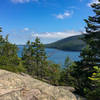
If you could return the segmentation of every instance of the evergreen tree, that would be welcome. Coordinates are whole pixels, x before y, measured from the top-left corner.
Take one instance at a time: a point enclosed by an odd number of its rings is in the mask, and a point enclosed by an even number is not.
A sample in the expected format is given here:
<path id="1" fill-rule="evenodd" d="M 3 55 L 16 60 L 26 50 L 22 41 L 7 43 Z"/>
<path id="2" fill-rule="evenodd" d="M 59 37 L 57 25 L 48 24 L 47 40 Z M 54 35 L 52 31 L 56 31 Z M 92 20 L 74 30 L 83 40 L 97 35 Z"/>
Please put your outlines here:
<path id="1" fill-rule="evenodd" d="M 73 64 L 73 63 L 69 57 L 67 56 L 65 60 L 64 66 L 65 67 L 61 69 L 61 75 L 59 83 L 60 81 L 60 85 L 71 85 L 71 80 L 70 82 L 71 78 L 70 80 L 71 76 L 70 78 L 70 73 L 72 69 L 71 67 Z"/>
<path id="2" fill-rule="evenodd" d="M 88 45 L 87 46 L 86 48 L 82 50 L 81 55 L 80 55 L 82 59 L 78 64 L 79 64 L 80 67 L 81 65 L 81 74 L 82 82 L 84 89 L 87 88 L 91 90 L 94 89 L 92 85 L 91 86 L 91 81 L 88 79 L 94 71 L 93 67 L 96 66 L 100 67 L 100 0 L 98 0 L 98 3 L 95 3 L 90 6 L 93 8 L 93 12 L 96 14 L 93 16 L 89 16 L 88 19 L 85 19 L 86 25 L 85 30 L 86 28 L 86 33 L 85 33 L 83 38 L 84 42 Z"/>
<path id="3" fill-rule="evenodd" d="M 17 66 L 19 63 L 19 59 L 17 55 L 17 50 L 18 50 L 17 46 L 6 41 L 6 40 L 5 38 L 5 42 L 3 42 L 0 46 L 0 64 L 3 65 L 12 65 Z"/>
<path id="4" fill-rule="evenodd" d="M 17 54 L 18 50 L 17 46 L 15 44 L 11 44 L 8 40 L 8 34 L 4 39 L 2 35 L 0 35 L 0 68 L 3 69 L 15 72 L 19 72 L 24 71 L 24 69 L 21 65 L 20 60 Z M 2 28 L 0 28 L 0 32 L 2 32 Z"/>
<path id="5" fill-rule="evenodd" d="M 27 70 L 28 74 L 33 75 L 35 74 L 35 63 L 34 50 L 33 46 L 29 40 L 26 45 L 25 45 L 22 53 L 22 57 L 23 63 L 25 67 Z"/>
<path id="6" fill-rule="evenodd" d="M 2 32 L 2 28 L 0 26 L 0 32 Z"/>
<path id="7" fill-rule="evenodd" d="M 72 67 L 71 77 L 72 76 L 75 81 L 74 80 L 74 84 L 73 82 L 75 88 L 78 93 L 82 95 L 86 95 L 88 89 L 89 90 L 93 90 L 94 88 L 91 84 L 91 80 L 87 77 L 91 77 L 92 73 L 94 72 L 94 68 L 92 67 L 96 66 L 100 67 L 100 5 L 100 0 L 98 0 L 99 2 L 99 3 L 93 4 L 90 6 L 92 7 L 95 14 L 92 18 L 90 15 L 88 19 L 85 19 L 86 24 L 87 24 L 85 28 L 86 29 L 86 33 L 85 33 L 83 38 L 82 39 L 87 45 L 82 51 L 80 54 L 81 60 L 74 63 L 76 64 Z"/>
<path id="8" fill-rule="evenodd" d="M 0 44 L 5 42 L 5 40 L 1 34 L 0 35 Z M 2 32 L 2 28 L 0 26 L 0 34 Z"/>
<path id="9" fill-rule="evenodd" d="M 86 30 L 86 34 L 84 34 L 84 38 L 83 39 L 86 43 L 88 46 L 88 50 L 89 48 L 88 54 L 83 54 L 83 52 L 82 53 L 83 55 L 82 56 L 84 55 L 86 59 L 87 61 L 88 59 L 88 61 L 91 66 L 96 65 L 100 66 L 99 63 L 100 61 L 100 0 L 98 0 L 99 2 L 99 3 L 95 3 L 90 6 L 92 7 L 95 14 L 92 18 L 92 16 L 89 16 L 87 20 L 86 18 L 85 21 L 87 25 L 85 28 Z"/>
<path id="10" fill-rule="evenodd" d="M 53 85 L 59 85 L 60 78 L 61 74 L 60 76 L 61 72 L 61 68 L 59 64 L 54 64 L 49 62 L 47 68 L 46 73 L 46 77 L 45 78 L 49 81 L 47 82 Z"/>
<path id="11" fill-rule="evenodd" d="M 40 44 L 40 39 L 37 37 L 35 40 L 34 46 L 35 54 L 35 60 L 37 68 L 37 76 L 40 76 L 42 78 L 44 75 L 44 70 L 45 68 L 44 69 L 45 65 L 44 63 L 46 62 L 47 55 L 46 57 L 45 48 L 44 46 L 41 42 Z"/>
<path id="12" fill-rule="evenodd" d="M 47 57 L 45 52 L 45 48 L 43 44 L 41 43 L 39 38 L 37 37 L 35 40 L 35 42 L 32 42 L 28 41 L 26 46 L 25 46 L 23 51 L 22 58 L 24 61 L 24 65 L 26 66 L 27 70 L 29 73 L 34 75 L 38 77 L 39 78 L 43 78 L 45 75 L 45 69 L 47 61 L 46 62 Z"/>
<path id="13" fill-rule="evenodd" d="M 71 59 L 67 56 L 65 60 L 64 66 L 66 67 L 64 68 L 67 68 L 72 65 L 72 63 Z"/>
<path id="14" fill-rule="evenodd" d="M 18 49 L 16 45 L 12 44 L 8 41 L 8 34 L 4 39 L 2 35 L 0 35 L 0 65 L 18 65 L 19 63 L 19 59 L 17 55 L 17 51 Z M 2 28 L 0 28 L 0 32 L 2 32 Z"/>

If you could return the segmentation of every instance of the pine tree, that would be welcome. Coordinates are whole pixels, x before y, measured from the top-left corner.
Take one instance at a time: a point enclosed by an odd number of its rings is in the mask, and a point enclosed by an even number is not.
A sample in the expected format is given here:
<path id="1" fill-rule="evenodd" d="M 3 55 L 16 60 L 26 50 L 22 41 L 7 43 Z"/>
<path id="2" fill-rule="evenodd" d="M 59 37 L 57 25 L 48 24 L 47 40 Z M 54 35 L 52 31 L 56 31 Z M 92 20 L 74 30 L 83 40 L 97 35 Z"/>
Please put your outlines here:
<path id="1" fill-rule="evenodd" d="M 17 53 L 18 49 L 16 45 L 9 43 L 8 40 L 4 39 L 6 40 L 2 43 L 1 42 L 0 49 L 0 64 L 3 65 L 8 65 L 15 66 L 19 65 L 19 59 Z"/>
<path id="2" fill-rule="evenodd" d="M 91 66 L 97 65 L 100 66 L 99 62 L 100 63 L 100 0 L 98 0 L 99 2 L 99 3 L 95 3 L 90 6 L 92 7 L 95 14 L 92 18 L 92 16 L 89 16 L 87 20 L 86 18 L 85 21 L 87 25 L 85 28 L 86 30 L 86 34 L 84 34 L 84 38 L 83 39 L 86 43 L 88 46 L 88 50 L 89 48 L 88 54 L 85 55 L 82 51 L 82 57 L 84 54 L 84 56 L 88 61 L 90 65 L 91 63 Z"/>
<path id="3" fill-rule="evenodd" d="M 72 62 L 70 58 L 69 57 L 68 55 L 65 60 L 64 66 L 66 67 L 64 68 L 67 68 L 72 65 Z"/>
<path id="4" fill-rule="evenodd" d="M 60 78 L 61 74 L 60 76 L 61 72 L 61 66 L 58 64 L 54 64 L 49 62 L 47 67 L 46 74 L 46 80 L 48 80 L 48 83 L 54 85 L 59 85 L 59 83 L 61 76 Z"/>
<path id="5" fill-rule="evenodd" d="M 74 64 L 68 56 L 67 56 L 65 60 L 64 67 L 63 69 L 62 67 L 60 80 L 60 85 L 70 85 L 71 87 L 71 84 L 70 81 L 71 83 L 70 79 L 71 81 L 70 73 L 72 69 L 71 66 Z"/>
<path id="6" fill-rule="evenodd" d="M 27 41 L 27 42 L 23 49 L 22 55 L 22 59 L 24 62 L 23 63 L 25 67 L 27 70 L 28 74 L 33 75 L 35 74 L 35 65 L 34 67 L 35 63 L 34 50 L 32 43 L 29 41 Z"/>
<path id="7" fill-rule="evenodd" d="M 0 32 L 2 32 L 2 28 L 0 26 Z"/>
<path id="8" fill-rule="evenodd" d="M 5 42 L 5 40 L 1 34 L 0 35 L 0 44 Z M 0 34 L 2 31 L 2 27 L 0 27 Z"/>
<path id="9" fill-rule="evenodd" d="M 35 55 L 35 60 L 37 68 L 37 76 L 40 76 L 42 78 L 43 77 L 45 72 L 44 73 L 45 69 L 45 65 L 47 57 L 45 52 L 45 48 L 43 44 L 41 43 L 39 38 L 38 37 L 35 39 L 34 48 L 35 53 L 34 57 Z"/>
<path id="10" fill-rule="evenodd" d="M 19 72 L 24 71 L 24 69 L 21 65 L 20 67 L 20 60 L 17 54 L 18 50 L 18 49 L 16 45 L 9 42 L 8 39 L 8 34 L 4 39 L 3 37 L 0 33 L 0 68 L 3 69 L 15 72 Z M 0 32 L 2 32 L 2 28 L 0 28 Z"/>
<path id="11" fill-rule="evenodd" d="M 80 55 L 82 59 L 79 64 L 80 64 L 82 73 L 81 74 L 83 80 L 81 81 L 84 83 L 83 86 L 85 88 L 89 88 L 90 90 L 94 89 L 91 84 L 91 81 L 88 79 L 94 71 L 94 66 L 96 66 L 100 67 L 100 4 L 100 0 L 98 0 L 99 3 L 95 3 L 90 6 L 93 8 L 93 12 L 96 14 L 93 16 L 89 16 L 88 19 L 83 20 L 86 22 L 86 28 L 85 26 L 86 33 L 84 35 L 83 39 L 84 41 L 87 45 L 87 47 L 82 50 L 81 55 Z"/>
<path id="12" fill-rule="evenodd" d="M 35 42 L 32 42 L 28 41 L 26 46 L 25 46 L 22 54 L 22 58 L 24 61 L 24 65 L 26 66 L 27 70 L 29 73 L 34 75 L 37 76 L 37 77 L 42 79 L 45 75 L 45 69 L 47 62 L 47 57 L 45 52 L 45 48 L 43 44 L 41 43 L 39 38 L 37 37 L 35 40 Z"/>
<path id="13" fill-rule="evenodd" d="M 75 81 L 74 80 L 74 85 L 76 90 L 79 94 L 84 95 L 87 93 L 87 90 L 91 90 L 95 88 L 91 85 L 91 79 L 90 81 L 88 77 L 92 77 L 91 76 L 94 71 L 94 68 L 92 67 L 96 66 L 100 67 L 100 5 L 100 0 L 98 0 L 99 2 L 99 3 L 93 4 L 90 6 L 92 7 L 95 14 L 92 18 L 90 15 L 88 19 L 85 19 L 86 25 L 85 30 L 86 28 L 86 33 L 84 33 L 84 37 L 82 39 L 87 45 L 82 51 L 80 54 L 81 60 L 74 63 L 76 64 L 72 67 L 72 69 L 71 76 L 73 77 Z"/>

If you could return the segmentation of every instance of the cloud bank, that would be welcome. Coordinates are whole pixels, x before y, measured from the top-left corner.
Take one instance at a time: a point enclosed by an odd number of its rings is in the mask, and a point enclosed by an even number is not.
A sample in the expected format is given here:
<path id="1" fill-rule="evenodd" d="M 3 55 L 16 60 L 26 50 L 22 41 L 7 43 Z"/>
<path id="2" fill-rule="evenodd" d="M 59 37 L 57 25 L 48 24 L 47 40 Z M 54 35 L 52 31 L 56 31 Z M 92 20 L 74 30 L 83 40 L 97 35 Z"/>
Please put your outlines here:
<path id="1" fill-rule="evenodd" d="M 24 29 L 18 31 L 17 29 L 15 32 L 15 30 L 11 32 L 9 32 L 9 41 L 16 44 L 25 44 L 28 40 L 33 41 L 34 41 L 36 37 L 39 37 L 41 41 L 41 42 L 46 44 L 49 43 L 54 42 L 61 39 L 72 36 L 79 35 L 81 34 L 81 32 L 72 30 L 68 30 L 63 32 L 44 32 L 40 33 L 42 32 L 38 33 L 27 27 L 26 28 L 22 28 Z"/>
<path id="2" fill-rule="evenodd" d="M 52 32 L 38 33 L 33 33 L 32 36 L 35 37 L 43 38 L 46 39 L 44 38 L 53 39 L 60 39 L 65 38 L 70 36 L 79 35 L 82 33 L 78 32 L 77 32 L 73 30 L 69 31 L 61 32 Z"/>

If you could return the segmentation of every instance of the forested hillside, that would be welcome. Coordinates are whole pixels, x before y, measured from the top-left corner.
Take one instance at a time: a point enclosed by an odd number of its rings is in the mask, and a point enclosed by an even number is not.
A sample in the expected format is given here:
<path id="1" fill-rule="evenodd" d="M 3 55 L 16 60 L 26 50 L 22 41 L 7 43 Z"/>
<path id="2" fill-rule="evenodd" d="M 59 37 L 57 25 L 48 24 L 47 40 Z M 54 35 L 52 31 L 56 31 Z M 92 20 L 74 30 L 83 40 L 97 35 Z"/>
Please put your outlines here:
<path id="1" fill-rule="evenodd" d="M 49 48 L 54 48 L 63 50 L 74 51 L 81 51 L 82 49 L 85 45 L 85 43 L 80 39 L 84 36 L 82 35 L 78 35 L 76 36 L 72 36 L 67 38 L 61 39 L 63 40 L 59 40 L 55 42 L 50 44 L 46 44 L 46 47 Z"/>

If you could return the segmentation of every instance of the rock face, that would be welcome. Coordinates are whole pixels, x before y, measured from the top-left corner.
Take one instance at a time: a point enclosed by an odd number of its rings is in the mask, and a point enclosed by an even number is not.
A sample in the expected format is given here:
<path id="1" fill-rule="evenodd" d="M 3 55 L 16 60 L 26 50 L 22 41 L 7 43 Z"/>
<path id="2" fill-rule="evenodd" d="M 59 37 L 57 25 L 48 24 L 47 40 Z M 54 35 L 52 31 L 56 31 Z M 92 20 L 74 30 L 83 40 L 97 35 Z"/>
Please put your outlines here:
<path id="1" fill-rule="evenodd" d="M 21 75 L 6 71 L 2 70 L 0 70 L 0 100 L 79 100 L 81 99 L 77 99 L 77 97 L 72 93 L 70 91 L 60 87 L 56 87 L 40 81 L 35 79 L 34 79 L 28 75 L 24 74 L 26 75 Z"/>

